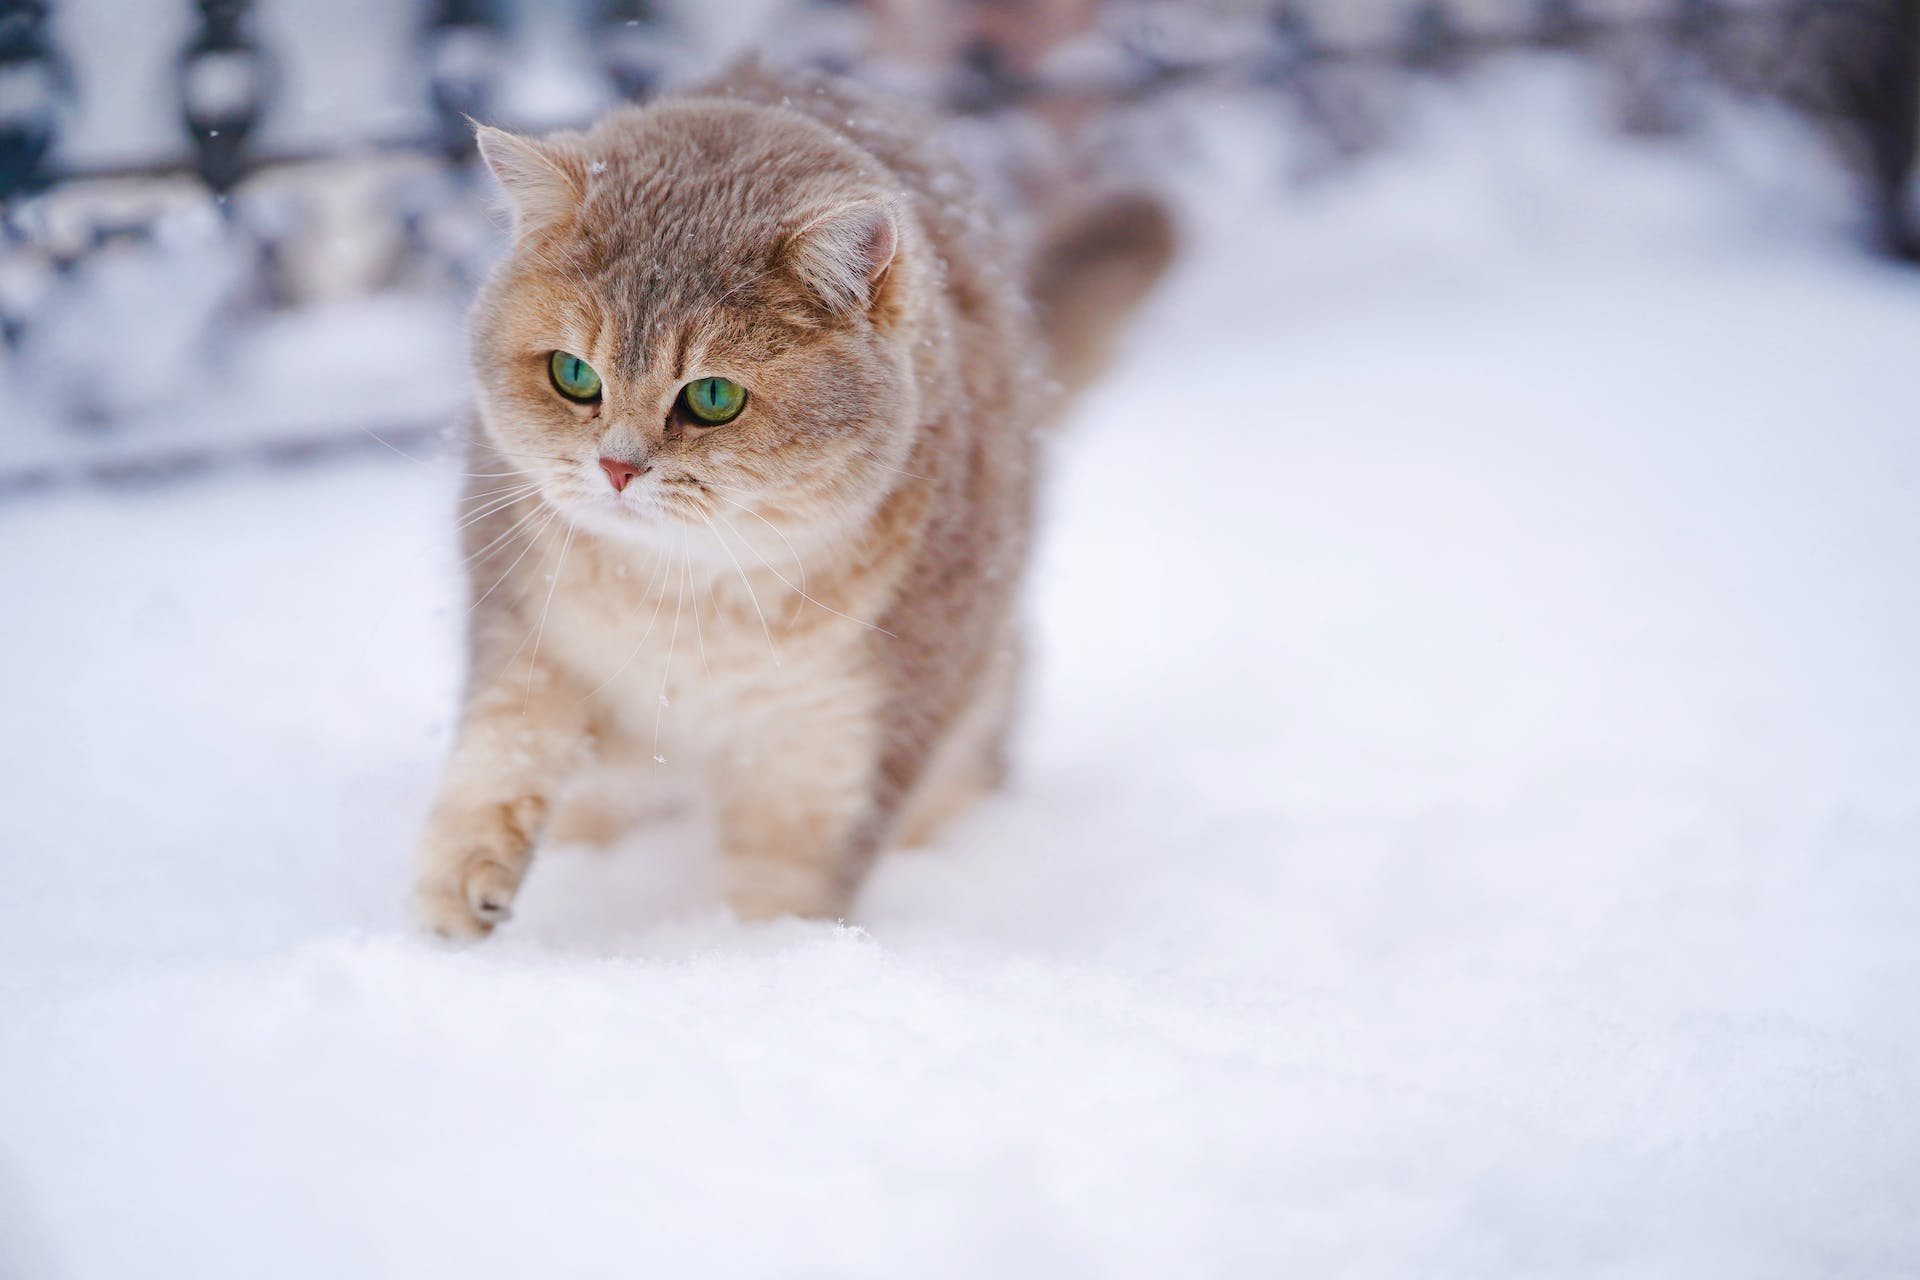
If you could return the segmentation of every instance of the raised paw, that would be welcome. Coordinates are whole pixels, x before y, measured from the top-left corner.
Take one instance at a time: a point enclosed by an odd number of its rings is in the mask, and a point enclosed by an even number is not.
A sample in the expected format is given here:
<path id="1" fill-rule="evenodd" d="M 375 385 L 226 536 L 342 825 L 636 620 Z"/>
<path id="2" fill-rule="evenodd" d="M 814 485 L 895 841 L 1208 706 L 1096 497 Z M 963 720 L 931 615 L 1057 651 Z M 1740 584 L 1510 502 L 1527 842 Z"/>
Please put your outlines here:
<path id="1" fill-rule="evenodd" d="M 441 936 L 454 939 L 475 939 L 487 936 L 495 926 L 509 919 L 522 874 L 482 853 L 459 859 L 432 859 L 424 866 L 414 888 L 415 912 L 423 924 Z"/>

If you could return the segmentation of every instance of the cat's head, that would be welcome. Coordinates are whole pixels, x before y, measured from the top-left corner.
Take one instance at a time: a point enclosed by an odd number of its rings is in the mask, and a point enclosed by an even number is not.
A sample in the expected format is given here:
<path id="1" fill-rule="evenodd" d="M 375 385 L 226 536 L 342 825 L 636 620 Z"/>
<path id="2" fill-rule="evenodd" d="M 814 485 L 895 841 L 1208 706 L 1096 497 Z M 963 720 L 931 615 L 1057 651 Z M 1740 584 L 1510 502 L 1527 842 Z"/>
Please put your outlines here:
<path id="1" fill-rule="evenodd" d="M 723 99 L 693 99 L 616 112 L 590 131 L 530 139 L 482 128 L 479 149 L 507 193 L 513 219 L 513 249 L 475 304 L 473 350 L 486 455 L 539 483 L 542 498 L 582 526 L 663 548 L 686 544 L 689 529 L 713 538 L 765 524 L 793 540 L 859 525 L 898 481 L 913 443 L 916 417 L 911 323 L 918 234 L 897 185 L 867 154 L 797 113 Z"/>

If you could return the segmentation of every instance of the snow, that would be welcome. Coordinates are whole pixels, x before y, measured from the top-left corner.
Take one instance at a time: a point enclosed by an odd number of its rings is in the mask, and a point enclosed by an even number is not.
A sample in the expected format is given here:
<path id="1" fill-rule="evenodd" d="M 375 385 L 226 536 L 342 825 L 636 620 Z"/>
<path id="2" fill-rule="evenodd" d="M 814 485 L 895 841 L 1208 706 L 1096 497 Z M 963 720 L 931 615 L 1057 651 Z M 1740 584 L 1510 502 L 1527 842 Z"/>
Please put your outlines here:
<path id="1" fill-rule="evenodd" d="M 1612 144 L 1593 135 L 1578 79 L 1513 73 L 1435 98 L 1404 150 L 1273 202 L 1287 157 L 1241 113 L 1190 102 L 1193 252 L 1058 446 L 1031 600 L 1039 653 L 1017 784 L 927 851 L 889 856 L 851 924 L 736 925 L 715 905 L 700 830 L 673 821 L 609 855 L 555 849 L 537 864 L 517 920 L 481 948 L 452 950 L 417 937 L 402 912 L 410 842 L 447 739 L 458 665 L 452 470 L 384 455 L 301 472 L 0 503 L 0 850 L 0 1276 L 47 1277 L 1164 1275 L 1734 1277 L 1898 1276 L 1920 1271 L 1920 573 L 1920 434 L 1913 429 L 1920 279 L 1863 258 L 1835 225 L 1836 193 L 1778 121 L 1731 110 L 1689 145 Z"/>

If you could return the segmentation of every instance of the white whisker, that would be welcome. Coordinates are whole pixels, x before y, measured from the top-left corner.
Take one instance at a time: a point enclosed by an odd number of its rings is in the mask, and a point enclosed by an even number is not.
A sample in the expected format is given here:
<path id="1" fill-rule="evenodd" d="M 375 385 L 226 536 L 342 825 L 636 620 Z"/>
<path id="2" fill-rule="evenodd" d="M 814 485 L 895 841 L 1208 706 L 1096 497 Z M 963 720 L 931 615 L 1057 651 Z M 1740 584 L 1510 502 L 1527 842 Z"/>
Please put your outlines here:
<path id="1" fill-rule="evenodd" d="M 657 764 L 666 762 L 659 748 L 659 736 L 663 712 L 668 704 L 666 691 L 671 672 L 671 663 L 677 641 L 680 611 L 684 600 L 684 581 L 683 577 L 680 592 L 676 599 L 676 611 L 657 701 L 653 741 L 652 758 Z M 682 551 L 684 555 L 686 534 L 682 533 Z"/>
<path id="2" fill-rule="evenodd" d="M 530 540 L 527 545 L 507 568 L 481 596 L 474 601 L 467 611 L 467 616 L 471 615 L 506 579 L 533 548 L 537 546 L 541 537 L 559 515 L 558 509 L 553 509 Z"/>
<path id="3" fill-rule="evenodd" d="M 361 426 L 360 430 L 371 439 L 402 458 L 420 465 L 431 465 L 428 460 L 419 458 L 401 449 L 365 426 Z"/>
<path id="4" fill-rule="evenodd" d="M 556 455 L 535 454 L 516 452 L 502 449 L 473 437 L 464 437 L 465 442 L 471 446 L 487 450 L 505 457 L 536 459 L 568 463 L 574 460 Z"/>
<path id="5" fill-rule="evenodd" d="M 494 498 L 486 503 L 483 509 L 465 514 L 456 528 L 456 532 L 462 531 L 491 515 L 511 507 L 537 490 L 540 487 L 536 484 L 521 488 L 506 496 Z"/>
<path id="6" fill-rule="evenodd" d="M 518 532 L 524 530 L 531 522 L 546 512 L 544 506 L 537 505 L 485 545 L 464 558 L 463 564 L 469 567 L 499 546 Z"/>
<path id="7" fill-rule="evenodd" d="M 761 556 L 763 566 L 792 591 L 796 592 L 804 600 L 829 613 L 893 639 L 898 639 L 897 635 L 877 625 L 838 610 L 811 596 L 804 588 L 795 585 L 769 563 Z"/>
<path id="8" fill-rule="evenodd" d="M 671 559 L 663 557 L 647 592 L 655 597 L 655 604 L 646 628 L 636 640 L 623 661 L 608 677 L 581 699 L 591 698 L 612 683 L 632 662 L 652 632 L 664 603 L 664 588 Z"/>
<path id="9" fill-rule="evenodd" d="M 538 478 L 524 473 L 512 473 L 516 478 L 514 482 L 482 490 L 467 491 L 462 494 L 462 501 L 471 502 L 498 495 L 512 490 L 523 489 L 529 485 L 539 483 Z"/>
<path id="10" fill-rule="evenodd" d="M 533 645 L 533 651 L 529 661 L 529 671 L 523 703 L 523 714 L 529 703 L 545 627 L 552 603 L 577 527 L 569 523 L 567 534 L 562 546 L 557 566 L 544 601 Z"/>
<path id="11" fill-rule="evenodd" d="M 421 458 L 403 450 L 365 426 L 358 428 L 371 439 L 385 448 L 408 461 L 421 465 L 431 466 L 436 465 L 433 459 Z M 503 471 L 490 473 L 454 472 L 453 475 L 460 478 L 497 478 L 524 474 L 516 471 Z M 480 443 L 469 439 L 468 443 Z M 565 461 L 556 457 L 555 461 Z"/>
<path id="12" fill-rule="evenodd" d="M 808 585 L 804 561 L 786 534 L 770 521 L 750 507 L 716 494 L 721 500 L 753 517 L 758 520 L 784 542 L 792 558 L 803 589 Z M 751 542 L 734 530 L 735 534 L 751 549 Z M 712 486 L 719 488 L 729 488 L 729 486 Z M 750 492 L 745 490 L 735 490 L 739 492 Z M 729 522 L 729 529 L 733 528 Z"/>
<path id="13" fill-rule="evenodd" d="M 932 477 L 904 469 L 882 461 L 870 452 L 862 449 L 859 454 L 870 464 L 885 470 L 922 481 L 932 482 Z"/>
<path id="14" fill-rule="evenodd" d="M 728 555 L 748 592 L 751 601 L 762 626 L 775 667 L 783 666 L 782 658 L 774 642 L 768 622 L 750 580 L 741 563 L 721 534 L 719 528 L 705 512 L 701 512 L 701 517 Z"/>
<path id="15" fill-rule="evenodd" d="M 704 643 L 704 635 L 698 602 L 697 585 L 693 591 L 693 612 L 697 639 L 699 643 L 703 670 L 710 678 L 712 673 Z M 690 553 L 683 549 L 683 574 L 689 586 L 694 586 L 691 572 Z"/>
<path id="16" fill-rule="evenodd" d="M 363 431 L 376 441 L 406 459 L 421 465 L 438 466 L 440 462 L 433 458 L 420 458 L 399 449 L 387 441 L 362 427 Z M 516 469 L 496 472 L 481 473 L 475 472 L 453 472 L 447 473 L 458 478 L 498 478 L 525 475 Z"/>

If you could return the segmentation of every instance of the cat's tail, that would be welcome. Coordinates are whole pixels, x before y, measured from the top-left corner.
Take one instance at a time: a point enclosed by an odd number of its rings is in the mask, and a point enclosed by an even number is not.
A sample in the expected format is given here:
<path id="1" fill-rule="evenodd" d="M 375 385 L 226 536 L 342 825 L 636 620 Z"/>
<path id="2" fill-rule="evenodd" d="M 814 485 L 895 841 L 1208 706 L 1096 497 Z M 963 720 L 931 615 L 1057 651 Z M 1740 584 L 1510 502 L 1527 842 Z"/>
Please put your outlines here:
<path id="1" fill-rule="evenodd" d="M 1029 271 L 1029 287 L 1041 333 L 1051 356 L 1049 373 L 1070 394 L 1079 392 L 1106 368 L 1125 323 L 1172 263 L 1177 243 L 1172 216 L 1158 198 L 1127 193 L 1071 209 L 1051 219 L 1043 231 Z"/>

